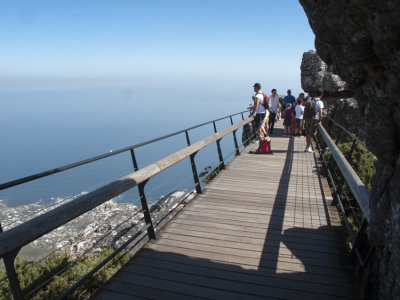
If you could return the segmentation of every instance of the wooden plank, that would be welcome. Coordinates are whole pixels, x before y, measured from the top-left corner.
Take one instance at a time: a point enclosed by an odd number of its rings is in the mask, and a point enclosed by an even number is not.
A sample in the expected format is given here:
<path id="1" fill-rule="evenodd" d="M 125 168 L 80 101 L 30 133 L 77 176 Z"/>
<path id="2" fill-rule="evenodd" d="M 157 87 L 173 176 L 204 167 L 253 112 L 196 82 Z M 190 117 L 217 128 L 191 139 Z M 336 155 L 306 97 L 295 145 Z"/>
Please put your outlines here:
<path id="1" fill-rule="evenodd" d="M 175 222 L 163 231 L 165 232 L 176 229 L 181 230 L 185 230 L 195 232 L 203 232 L 220 234 L 224 236 L 235 238 L 239 238 L 243 237 L 265 241 L 267 230 L 262 231 L 264 232 L 247 231 L 240 227 L 238 228 L 229 228 L 217 226 L 217 224 L 202 223 L 198 223 L 195 225 L 181 221 L 179 224 Z M 335 245 L 335 246 L 344 244 L 344 239 L 339 237 L 336 235 L 316 234 L 308 231 L 295 230 L 289 230 L 285 231 L 272 229 L 267 231 L 270 236 L 278 236 L 282 238 L 289 237 L 298 239 L 302 243 L 312 244 L 316 243 L 318 244 Z"/>
<path id="2" fill-rule="evenodd" d="M 201 297 L 197 297 L 188 293 L 184 294 L 166 290 L 160 289 L 156 286 L 148 287 L 150 286 L 143 286 L 133 282 L 118 278 L 114 278 L 116 279 L 110 282 L 109 282 L 104 286 L 102 291 L 96 294 L 94 298 L 107 300 L 112 299 L 122 300 L 129 299 L 173 299 L 182 298 L 191 300 L 205 299 Z"/>
<path id="3" fill-rule="evenodd" d="M 211 270 L 215 269 L 220 270 L 233 271 L 239 274 L 244 274 L 256 276 L 263 278 L 276 278 L 305 283 L 312 283 L 320 285 L 335 287 L 341 287 L 354 289 L 353 283 L 348 281 L 348 280 L 337 278 L 333 281 L 327 280 L 326 277 L 309 273 L 291 273 L 291 278 L 288 278 L 287 273 L 278 273 L 261 267 L 248 265 L 241 263 L 237 263 L 233 265 L 223 260 L 216 260 L 212 261 L 198 257 L 190 256 L 192 257 L 185 257 L 181 255 L 173 253 L 155 251 L 148 249 L 143 249 L 131 263 L 136 263 L 136 259 L 143 257 L 150 258 L 156 261 L 172 262 L 180 264 L 184 264 L 197 267 L 203 267 Z"/>
<path id="4" fill-rule="evenodd" d="M 142 256 L 135 259 L 133 263 L 128 266 L 126 270 L 133 270 L 135 265 L 150 266 L 155 269 L 170 270 L 181 273 L 193 274 L 210 277 L 264 286 L 269 290 L 270 287 L 275 288 L 279 288 L 293 292 L 305 292 L 309 293 L 311 291 L 330 296 L 346 296 L 353 293 L 353 289 L 351 286 L 339 287 L 334 285 L 322 284 L 298 280 L 301 277 L 284 276 L 278 277 L 263 275 L 257 275 L 257 272 L 244 272 L 233 267 L 219 268 L 211 264 L 204 265 L 192 264 L 192 260 L 176 261 L 161 260 L 146 256 Z"/>
<path id="5" fill-rule="evenodd" d="M 344 261 L 337 251 L 330 250 L 312 247 L 306 247 L 305 245 L 301 245 L 286 240 L 281 243 L 277 240 L 280 246 L 278 249 L 275 245 L 272 246 L 259 244 L 227 241 L 227 240 L 212 239 L 203 237 L 186 235 L 182 234 L 178 235 L 162 235 L 163 239 L 179 243 L 183 242 L 193 244 L 207 245 L 219 247 L 223 247 L 227 249 L 244 250 L 241 254 L 245 255 L 247 250 L 266 256 L 271 255 L 271 257 L 277 254 L 286 258 L 291 258 L 290 261 L 295 257 L 303 262 L 307 261 L 309 265 L 325 266 L 333 268 L 343 269 L 344 265 Z M 290 249 L 287 245 L 291 245 Z M 293 245 L 297 248 L 292 247 Z"/>
<path id="6" fill-rule="evenodd" d="M 231 242 L 244 243 L 247 245 L 265 245 L 265 235 L 258 235 L 254 234 L 250 238 L 248 234 L 242 236 L 234 234 L 230 231 L 218 232 L 213 228 L 209 228 L 213 230 L 204 230 L 187 226 L 182 228 L 170 226 L 164 230 L 161 236 L 164 237 L 166 232 L 178 236 L 180 235 L 197 237 L 210 238 L 217 241 L 227 241 Z M 316 239 L 308 239 L 294 235 L 290 236 L 286 236 L 281 234 L 269 234 L 270 239 L 289 243 L 292 244 L 297 248 L 306 250 L 311 249 L 311 252 L 318 249 L 329 249 L 330 252 L 343 254 L 344 246 L 335 241 Z M 333 252 L 332 249 L 339 249 Z"/>
<path id="7" fill-rule="evenodd" d="M 265 256 L 261 256 L 261 253 L 251 253 L 251 251 L 236 251 L 233 249 L 225 249 L 222 247 L 202 246 L 197 244 L 183 243 L 176 243 L 168 241 L 162 241 L 162 243 L 154 244 L 149 244 L 148 249 L 150 249 L 161 252 L 173 253 L 190 257 L 196 257 L 210 260 L 211 261 L 223 261 L 232 265 L 240 264 L 253 266 L 257 268 L 262 268 L 269 269 L 269 271 L 279 273 L 307 273 L 325 277 L 328 280 L 334 280 L 337 278 L 349 278 L 346 272 L 340 272 L 339 270 L 317 266 L 305 266 L 296 258 L 290 258 L 283 256 L 279 257 L 277 262 L 275 258 Z"/>
<path id="8" fill-rule="evenodd" d="M 305 235 L 309 237 L 311 235 L 316 238 L 321 238 L 326 237 L 334 240 L 339 237 L 332 228 L 328 228 L 324 229 L 318 228 L 318 231 L 314 230 L 311 228 L 301 228 L 300 226 L 294 227 L 290 225 L 289 226 L 283 225 L 281 226 L 270 223 L 269 226 L 262 226 L 255 228 L 252 226 L 248 226 L 240 224 L 235 223 L 231 224 L 212 222 L 209 220 L 203 218 L 199 218 L 199 220 L 185 219 L 174 220 L 174 224 L 176 224 L 179 226 L 182 224 L 189 224 L 195 226 L 202 226 L 206 227 L 210 226 L 221 229 L 228 230 L 234 230 L 246 232 L 250 235 L 254 232 L 254 233 L 258 233 L 265 234 L 269 231 L 274 231 L 278 233 L 285 233 L 290 230 L 294 234 L 299 234 L 299 236 Z M 303 230 L 308 229 L 310 230 Z"/>
<path id="9" fill-rule="evenodd" d="M 212 288 L 216 290 L 219 289 L 235 293 L 237 296 L 241 295 L 241 297 L 260 297 L 265 299 L 265 297 L 284 298 L 290 298 L 296 295 L 296 299 L 310 299 L 313 293 L 309 293 L 298 290 L 295 291 L 288 289 L 275 288 L 271 286 L 266 287 L 260 284 L 243 282 L 226 279 L 221 279 L 217 277 L 212 277 L 212 272 L 208 275 L 198 275 L 193 272 L 189 273 L 178 272 L 173 270 L 164 270 L 160 268 L 154 269 L 148 266 L 142 265 L 136 265 L 132 268 L 125 268 L 132 274 L 148 276 L 154 276 L 160 279 L 167 280 L 171 278 L 187 284 L 198 285 L 205 287 Z"/>
<path id="10" fill-rule="evenodd" d="M 210 287 L 204 284 L 195 282 L 195 280 L 190 280 L 189 275 L 181 281 L 177 280 L 178 275 L 181 278 L 183 277 L 176 273 L 171 274 L 174 276 L 160 276 L 160 274 L 145 274 L 138 272 L 137 273 L 121 271 L 117 276 L 124 278 L 124 281 L 137 283 L 139 285 L 151 288 L 155 286 L 161 290 L 177 293 L 185 295 L 187 294 L 210 299 L 222 299 L 226 298 L 231 299 L 243 299 L 244 296 L 247 299 L 266 299 L 256 295 L 234 292 L 220 288 Z M 183 298 L 174 298 L 178 300 Z"/>
<path id="11" fill-rule="evenodd" d="M 257 218 L 253 216 L 246 216 L 242 214 L 241 216 L 230 214 L 224 214 L 218 211 L 212 212 L 203 212 L 199 213 L 193 210 L 187 210 L 181 215 L 186 217 L 190 219 L 194 218 L 198 218 L 205 217 L 213 219 L 219 219 L 219 222 L 228 222 L 226 221 L 233 222 L 231 221 L 240 222 L 244 222 L 250 224 L 254 226 L 259 226 L 256 224 L 265 224 L 266 221 L 270 220 L 270 223 L 273 224 L 272 218 L 276 215 L 280 217 L 280 218 L 284 218 L 284 223 L 293 224 L 295 215 L 288 213 L 282 213 L 280 214 L 276 213 L 268 214 L 263 218 Z M 321 218 L 311 219 L 313 218 L 308 218 L 303 221 L 306 227 L 307 226 L 315 228 L 315 226 L 326 226 L 328 225 L 326 220 L 321 220 Z"/>
<path id="12" fill-rule="evenodd" d="M 220 223 L 232 225 L 236 225 L 240 222 L 241 222 L 246 226 L 249 227 L 253 227 L 266 228 L 273 227 L 277 228 L 279 227 L 286 226 L 286 228 L 292 228 L 294 225 L 294 221 L 289 220 L 285 220 L 285 221 L 282 226 L 282 222 L 272 220 L 271 219 L 269 224 L 261 223 L 257 222 L 253 222 L 250 220 L 244 222 L 244 224 L 242 221 L 244 220 L 236 220 L 233 218 L 224 218 L 219 216 L 212 217 L 214 216 L 208 216 L 190 215 L 190 220 L 204 221 L 216 223 Z M 319 229 L 321 226 L 321 224 L 314 224 L 306 223 L 304 227 L 307 228 Z"/>

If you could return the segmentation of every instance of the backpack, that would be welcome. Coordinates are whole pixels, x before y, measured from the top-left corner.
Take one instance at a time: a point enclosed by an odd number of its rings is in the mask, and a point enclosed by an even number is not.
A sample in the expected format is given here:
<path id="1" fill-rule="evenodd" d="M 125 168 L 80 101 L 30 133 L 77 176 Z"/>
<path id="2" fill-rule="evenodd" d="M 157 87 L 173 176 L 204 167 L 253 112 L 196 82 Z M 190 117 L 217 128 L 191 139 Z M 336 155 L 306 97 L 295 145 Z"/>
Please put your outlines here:
<path id="1" fill-rule="evenodd" d="M 274 154 L 272 153 L 271 144 L 271 139 L 269 138 L 261 138 L 259 142 L 259 147 L 256 151 L 255 153 L 258 154 Z"/>
<path id="2" fill-rule="evenodd" d="M 304 111 L 304 118 L 310 120 L 308 119 L 312 119 L 315 115 L 316 114 L 315 110 L 316 102 L 321 100 L 313 98 L 311 100 L 306 103 Z"/>
<path id="3" fill-rule="evenodd" d="M 269 110 L 270 107 L 269 102 L 270 101 L 269 96 L 263 93 L 262 94 L 263 98 L 263 102 L 261 103 L 266 110 Z"/>

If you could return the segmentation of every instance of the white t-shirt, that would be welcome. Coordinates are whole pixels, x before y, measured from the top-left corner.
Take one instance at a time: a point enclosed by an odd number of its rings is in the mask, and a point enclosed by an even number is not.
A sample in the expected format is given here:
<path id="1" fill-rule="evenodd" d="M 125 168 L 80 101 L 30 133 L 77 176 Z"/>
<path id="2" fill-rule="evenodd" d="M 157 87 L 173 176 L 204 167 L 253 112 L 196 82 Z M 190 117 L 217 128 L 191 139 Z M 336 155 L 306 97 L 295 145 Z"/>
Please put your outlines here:
<path id="1" fill-rule="evenodd" d="M 298 105 L 295 106 L 296 118 L 297 119 L 303 119 L 304 106 L 303 108 L 303 106 L 298 104 Z"/>
<path id="2" fill-rule="evenodd" d="M 324 109 L 324 106 L 323 101 L 319 100 L 320 101 L 316 101 L 315 105 L 315 109 L 316 115 L 315 113 L 314 119 L 319 120 L 319 111 L 320 109 Z"/>
<path id="3" fill-rule="evenodd" d="M 266 110 L 263 105 L 264 98 L 263 97 L 262 91 L 260 90 L 259 92 L 255 94 L 257 102 L 258 100 L 259 102 L 259 104 L 255 113 L 257 114 L 261 114 L 266 113 Z M 253 104 L 256 105 L 256 102 Z"/>
<path id="4" fill-rule="evenodd" d="M 270 112 L 276 113 L 278 112 L 279 100 L 279 96 L 277 95 L 271 95 L 270 97 L 271 101 Z"/>

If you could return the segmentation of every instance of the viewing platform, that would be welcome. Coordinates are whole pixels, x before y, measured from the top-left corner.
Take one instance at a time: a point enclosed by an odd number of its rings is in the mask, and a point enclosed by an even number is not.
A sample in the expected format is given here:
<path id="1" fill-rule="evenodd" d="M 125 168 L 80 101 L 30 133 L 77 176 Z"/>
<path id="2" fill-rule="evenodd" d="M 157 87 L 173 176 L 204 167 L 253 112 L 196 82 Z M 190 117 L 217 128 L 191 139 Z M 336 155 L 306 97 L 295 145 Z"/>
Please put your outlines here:
<path id="1" fill-rule="evenodd" d="M 273 155 L 255 155 L 247 152 L 257 148 L 257 143 L 253 142 L 208 184 L 201 195 L 197 195 L 187 206 L 158 233 L 156 240 L 151 240 L 114 276 L 94 295 L 93 299 L 198 299 L 202 298 L 223 299 L 262 299 L 269 298 L 292 299 L 329 299 L 360 298 L 355 279 L 346 263 L 348 253 L 337 209 L 331 205 L 332 197 L 327 180 L 319 174 L 317 161 L 312 153 L 304 153 L 305 137 L 283 137 L 282 120 L 276 126 L 272 141 Z"/>

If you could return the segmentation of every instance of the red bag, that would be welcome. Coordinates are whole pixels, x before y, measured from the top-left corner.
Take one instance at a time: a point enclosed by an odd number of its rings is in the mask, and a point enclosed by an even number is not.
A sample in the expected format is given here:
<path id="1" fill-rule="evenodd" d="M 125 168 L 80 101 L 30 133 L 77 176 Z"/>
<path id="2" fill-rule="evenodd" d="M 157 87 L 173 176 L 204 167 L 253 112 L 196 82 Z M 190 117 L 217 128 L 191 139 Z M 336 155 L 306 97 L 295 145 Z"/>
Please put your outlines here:
<path id="1" fill-rule="evenodd" d="M 260 152 L 263 153 L 267 153 L 271 152 L 270 141 L 270 139 L 266 140 L 260 140 L 259 144 Z"/>
<path id="2" fill-rule="evenodd" d="M 259 147 L 255 153 L 256 154 L 273 154 L 271 147 L 271 139 L 269 138 L 262 138 L 259 142 Z"/>
<path id="3" fill-rule="evenodd" d="M 271 140 L 268 136 L 268 138 L 262 138 L 259 142 L 259 146 L 257 150 L 255 151 L 250 151 L 247 153 L 254 154 L 273 154 L 271 147 Z"/>

